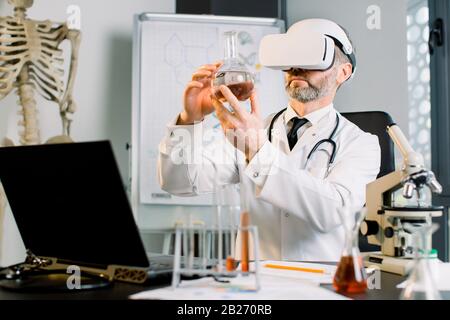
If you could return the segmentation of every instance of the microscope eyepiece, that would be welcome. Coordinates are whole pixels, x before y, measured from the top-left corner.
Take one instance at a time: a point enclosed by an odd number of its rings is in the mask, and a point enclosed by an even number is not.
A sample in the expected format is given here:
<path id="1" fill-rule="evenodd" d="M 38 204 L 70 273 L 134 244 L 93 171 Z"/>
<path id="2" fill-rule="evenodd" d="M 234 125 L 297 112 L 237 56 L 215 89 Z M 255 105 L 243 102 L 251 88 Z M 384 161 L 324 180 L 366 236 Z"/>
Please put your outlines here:
<path id="1" fill-rule="evenodd" d="M 433 177 L 427 184 L 432 192 L 435 193 L 439 194 L 442 193 L 442 187 L 440 183 Z"/>

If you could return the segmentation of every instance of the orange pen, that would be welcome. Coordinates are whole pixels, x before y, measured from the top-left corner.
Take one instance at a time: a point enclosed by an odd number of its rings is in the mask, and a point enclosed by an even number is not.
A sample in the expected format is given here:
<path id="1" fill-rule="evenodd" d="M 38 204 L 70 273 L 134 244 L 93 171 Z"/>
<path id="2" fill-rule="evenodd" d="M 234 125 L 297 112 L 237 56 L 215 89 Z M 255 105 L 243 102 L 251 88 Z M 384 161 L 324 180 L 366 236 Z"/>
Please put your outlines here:
<path id="1" fill-rule="evenodd" d="M 287 266 L 271 264 L 266 264 L 265 267 L 268 268 L 278 269 L 296 271 L 300 271 L 305 272 L 316 273 L 325 274 L 325 271 L 321 269 L 306 268 L 302 267 Z"/>

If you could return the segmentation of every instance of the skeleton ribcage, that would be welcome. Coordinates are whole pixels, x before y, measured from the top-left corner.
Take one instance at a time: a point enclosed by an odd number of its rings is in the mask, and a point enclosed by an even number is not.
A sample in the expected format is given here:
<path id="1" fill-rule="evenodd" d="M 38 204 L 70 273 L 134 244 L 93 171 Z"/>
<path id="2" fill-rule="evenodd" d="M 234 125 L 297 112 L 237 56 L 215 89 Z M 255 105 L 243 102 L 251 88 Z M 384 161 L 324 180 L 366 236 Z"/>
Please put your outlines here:
<path id="1" fill-rule="evenodd" d="M 54 25 L 49 21 L 19 20 L 13 17 L 0 18 L 0 99 L 6 96 L 13 88 L 19 74 L 24 66 L 28 66 L 29 74 L 29 80 L 34 83 L 39 93 L 46 99 L 54 101 L 59 103 L 64 93 L 64 85 L 63 80 L 64 72 L 62 68 L 63 63 L 62 52 L 58 47 L 65 38 L 67 34 L 67 28 L 65 24 Z"/>

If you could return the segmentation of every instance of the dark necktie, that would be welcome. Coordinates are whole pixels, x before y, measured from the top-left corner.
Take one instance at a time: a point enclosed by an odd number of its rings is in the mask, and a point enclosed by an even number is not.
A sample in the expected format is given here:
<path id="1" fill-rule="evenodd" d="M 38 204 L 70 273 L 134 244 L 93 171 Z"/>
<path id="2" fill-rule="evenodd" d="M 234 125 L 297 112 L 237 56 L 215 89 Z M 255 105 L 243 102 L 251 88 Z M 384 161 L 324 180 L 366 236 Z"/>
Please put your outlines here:
<path id="1" fill-rule="evenodd" d="M 290 149 L 291 151 L 295 145 L 296 144 L 298 139 L 297 135 L 297 131 L 305 124 L 309 121 L 308 120 L 304 118 L 293 118 L 292 120 L 293 124 L 291 129 L 287 135 Z"/>

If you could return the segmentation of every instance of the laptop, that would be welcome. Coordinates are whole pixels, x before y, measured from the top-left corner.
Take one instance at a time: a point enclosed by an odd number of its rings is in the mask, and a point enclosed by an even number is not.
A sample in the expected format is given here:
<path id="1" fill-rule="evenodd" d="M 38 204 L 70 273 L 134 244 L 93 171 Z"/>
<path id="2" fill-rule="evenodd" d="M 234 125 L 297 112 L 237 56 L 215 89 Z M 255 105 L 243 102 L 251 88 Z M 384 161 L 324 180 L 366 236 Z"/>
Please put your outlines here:
<path id="1" fill-rule="evenodd" d="M 112 149 L 109 141 L 12 147 L 0 148 L 0 181 L 3 185 L 10 206 L 27 251 L 38 257 L 53 257 L 57 263 L 104 270 L 116 265 L 113 271 L 115 279 L 117 274 L 130 274 L 129 271 L 145 270 L 147 277 L 170 276 L 172 269 L 172 257 L 162 256 L 149 259 L 140 236 Z"/>

